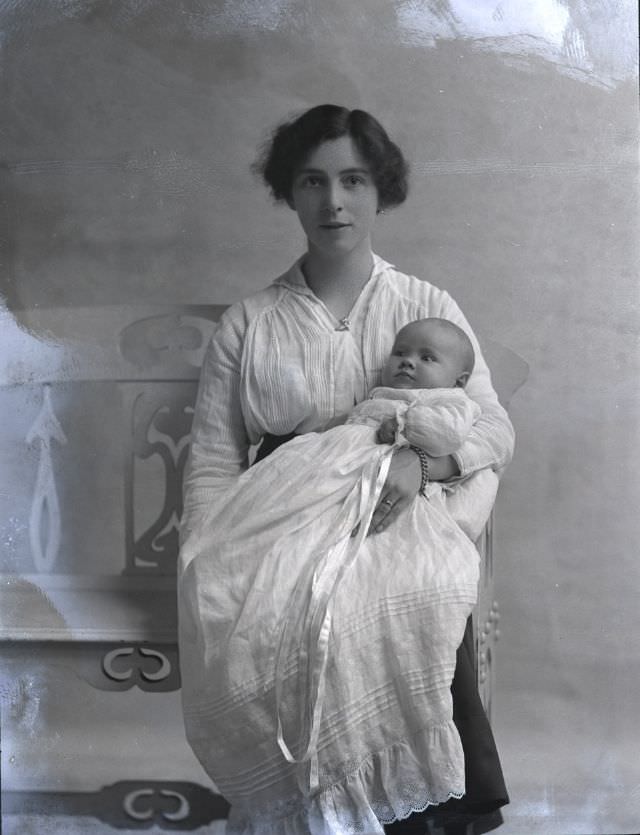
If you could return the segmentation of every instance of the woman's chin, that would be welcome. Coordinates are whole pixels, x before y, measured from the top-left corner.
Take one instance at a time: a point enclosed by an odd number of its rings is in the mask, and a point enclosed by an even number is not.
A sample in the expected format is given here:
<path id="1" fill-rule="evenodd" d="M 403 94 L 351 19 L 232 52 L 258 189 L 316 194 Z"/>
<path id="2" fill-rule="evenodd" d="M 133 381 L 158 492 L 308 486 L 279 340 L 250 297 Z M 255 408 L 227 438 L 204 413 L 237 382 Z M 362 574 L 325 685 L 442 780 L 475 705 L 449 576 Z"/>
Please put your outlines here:
<path id="1" fill-rule="evenodd" d="M 328 233 L 308 239 L 309 248 L 320 252 L 326 257 L 346 257 L 357 251 L 365 250 L 370 252 L 371 246 L 369 238 L 363 238 L 355 234 L 351 228 L 349 228 L 337 233 Z"/>

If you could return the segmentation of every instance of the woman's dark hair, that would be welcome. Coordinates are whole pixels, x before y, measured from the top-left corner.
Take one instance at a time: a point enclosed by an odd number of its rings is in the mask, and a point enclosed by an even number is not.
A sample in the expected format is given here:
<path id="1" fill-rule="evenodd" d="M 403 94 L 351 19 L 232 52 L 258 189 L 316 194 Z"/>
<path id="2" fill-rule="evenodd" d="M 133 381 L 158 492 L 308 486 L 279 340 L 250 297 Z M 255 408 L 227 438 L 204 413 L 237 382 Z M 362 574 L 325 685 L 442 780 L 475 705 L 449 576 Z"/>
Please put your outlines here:
<path id="1" fill-rule="evenodd" d="M 254 166 L 254 170 L 261 175 L 277 201 L 290 201 L 294 175 L 314 150 L 323 142 L 337 139 L 343 136 L 350 136 L 359 152 L 370 168 L 378 193 L 379 209 L 384 209 L 401 204 L 406 199 L 408 191 L 408 165 L 400 149 L 389 137 L 380 123 L 367 112 L 329 104 L 324 104 L 308 110 L 298 117 L 277 127 Z"/>

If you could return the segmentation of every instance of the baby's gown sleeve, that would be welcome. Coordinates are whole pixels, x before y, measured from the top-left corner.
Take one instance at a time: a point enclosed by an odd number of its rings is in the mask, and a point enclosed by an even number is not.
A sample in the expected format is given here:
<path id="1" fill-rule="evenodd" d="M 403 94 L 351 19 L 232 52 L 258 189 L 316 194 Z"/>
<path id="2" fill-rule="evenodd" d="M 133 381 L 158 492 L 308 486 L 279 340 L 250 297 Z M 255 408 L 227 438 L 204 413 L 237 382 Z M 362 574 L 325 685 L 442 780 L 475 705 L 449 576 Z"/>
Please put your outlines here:
<path id="1" fill-rule="evenodd" d="M 470 399 L 463 389 L 432 389 L 428 396 L 418 400 L 406 410 L 403 434 L 409 443 L 422 448 L 429 454 L 435 457 L 456 453 L 465 442 L 481 415 L 481 409 L 475 401 Z M 449 485 L 443 483 L 444 497 L 447 509 L 454 520 L 473 542 L 479 537 L 489 517 L 495 501 L 499 480 L 498 476 L 491 467 L 484 467 Z"/>
<path id="2" fill-rule="evenodd" d="M 369 417 L 384 417 L 395 412 L 399 432 L 409 444 L 419 447 L 433 457 L 455 454 L 467 440 L 481 414 L 480 406 L 461 389 L 399 390 L 380 387 L 371 392 L 371 401 L 358 407 L 361 415 L 366 411 Z M 495 501 L 499 481 L 498 474 L 488 466 L 455 480 L 440 485 L 448 512 L 457 524 L 473 542 L 479 537 L 489 517 Z"/>
<path id="3" fill-rule="evenodd" d="M 409 443 L 421 448 L 431 456 L 438 457 L 455 453 L 466 439 L 473 425 L 481 413 L 480 406 L 466 395 L 462 389 L 434 389 L 421 391 L 405 412 L 402 433 Z"/>

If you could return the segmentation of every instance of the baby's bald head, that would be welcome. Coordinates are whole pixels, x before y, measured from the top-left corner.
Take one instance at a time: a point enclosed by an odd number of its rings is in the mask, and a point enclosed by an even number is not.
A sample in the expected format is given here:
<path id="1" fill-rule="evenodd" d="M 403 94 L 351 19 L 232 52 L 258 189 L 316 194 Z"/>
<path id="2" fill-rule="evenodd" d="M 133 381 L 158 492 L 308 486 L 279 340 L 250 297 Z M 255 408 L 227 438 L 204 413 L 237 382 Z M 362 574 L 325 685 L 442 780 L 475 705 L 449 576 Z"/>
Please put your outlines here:
<path id="1" fill-rule="evenodd" d="M 402 328 L 396 336 L 391 356 L 383 372 L 383 384 L 398 388 L 417 388 L 464 387 L 474 367 L 475 356 L 472 344 L 467 334 L 458 326 L 449 320 L 433 317 L 411 322 Z"/>

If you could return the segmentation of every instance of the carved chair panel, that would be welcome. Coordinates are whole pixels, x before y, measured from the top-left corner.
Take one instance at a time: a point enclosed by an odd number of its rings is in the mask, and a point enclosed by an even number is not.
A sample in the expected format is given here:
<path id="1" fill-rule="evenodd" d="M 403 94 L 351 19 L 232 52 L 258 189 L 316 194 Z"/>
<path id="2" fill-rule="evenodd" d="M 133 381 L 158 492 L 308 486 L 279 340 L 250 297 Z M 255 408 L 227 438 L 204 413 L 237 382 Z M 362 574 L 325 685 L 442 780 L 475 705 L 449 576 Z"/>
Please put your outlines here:
<path id="1" fill-rule="evenodd" d="M 176 643 L 175 569 L 177 554 L 177 526 L 182 508 L 181 489 L 200 363 L 222 306 L 143 310 L 114 308 L 68 311 L 30 311 L 0 324 L 22 351 L 19 364 L 12 360 L 12 350 L 0 358 L 0 404 L 5 420 L 0 449 L 0 465 L 6 487 L 0 495 L 3 547 L 0 551 L 0 660 L 25 657 L 25 640 L 32 658 L 41 658 L 48 685 L 69 697 L 69 671 L 81 687 L 119 699 L 171 697 L 180 686 Z M 58 804 L 60 814 L 80 814 L 79 808 L 103 809 L 101 820 L 113 826 L 194 828 L 203 809 L 195 810 L 197 792 L 210 792 L 191 783 L 151 781 L 107 783 L 95 792 L 15 792 L 7 798 L 11 808 L 27 801 L 40 808 Z M 479 688 L 490 715 L 493 688 L 495 644 L 499 636 L 499 614 L 493 591 L 493 535 L 491 520 L 478 543 L 484 561 L 475 620 Z M 503 346 L 485 341 L 485 351 L 497 391 L 505 405 L 527 376 L 527 364 Z M 76 773 L 91 767 L 92 755 L 73 749 L 77 729 L 72 724 L 58 732 L 69 737 Z M 211 794 L 206 802 L 215 819 L 225 817 L 226 811 Z M 193 759 L 184 742 L 183 756 Z"/>

